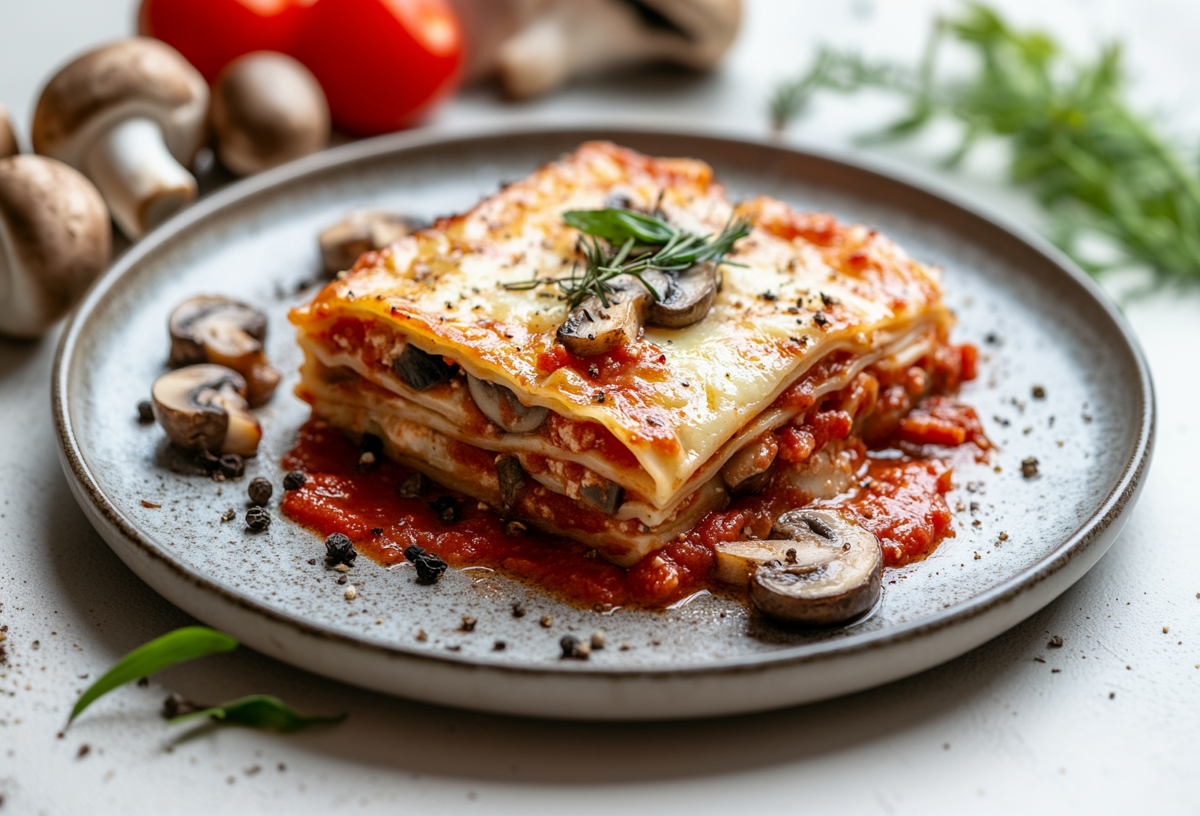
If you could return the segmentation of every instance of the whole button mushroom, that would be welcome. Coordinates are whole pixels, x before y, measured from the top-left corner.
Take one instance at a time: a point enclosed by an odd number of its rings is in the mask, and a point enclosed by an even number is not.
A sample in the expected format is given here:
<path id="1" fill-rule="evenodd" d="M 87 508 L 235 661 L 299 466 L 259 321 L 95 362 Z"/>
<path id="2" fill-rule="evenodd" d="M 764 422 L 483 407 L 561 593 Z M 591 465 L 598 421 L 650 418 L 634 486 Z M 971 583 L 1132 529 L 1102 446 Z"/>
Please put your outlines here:
<path id="1" fill-rule="evenodd" d="M 741 14 L 741 0 L 555 0 L 538 11 L 524 28 L 500 45 L 493 59 L 506 93 L 517 99 L 540 95 L 576 76 L 599 73 L 650 61 L 668 61 L 698 70 L 713 67 L 735 39 Z M 481 0 L 457 0 L 459 5 L 470 5 Z"/>
<path id="2" fill-rule="evenodd" d="M 0 333 L 23 338 L 39 337 L 53 322 L 60 318 L 107 265 L 111 249 L 111 229 L 107 210 L 96 188 L 80 173 L 59 162 L 39 156 L 21 155 L 0 158 Z"/>
<path id="3" fill-rule="evenodd" d="M 279 53 L 262 51 L 245 55 L 233 61 L 223 70 L 213 86 L 210 119 L 218 144 L 218 157 L 227 168 L 239 175 L 250 175 L 318 151 L 326 145 L 330 132 L 330 115 L 328 103 L 320 85 L 310 71 L 292 57 Z"/>
<path id="4" fill-rule="evenodd" d="M 1 103 L 0 106 L 0 158 L 18 154 L 19 149 L 11 122 L 6 109 Z"/>
<path id="5" fill-rule="evenodd" d="M 262 433 L 257 419 L 249 410 L 246 398 L 246 383 L 239 373 L 222 366 L 202 364 L 177 369 L 159 377 L 152 387 L 153 412 L 156 419 L 171 441 L 184 450 L 198 453 L 204 451 L 215 454 L 235 454 L 245 457 L 255 456 Z"/>
<path id="6" fill-rule="evenodd" d="M 52 78 L 40 97 L 33 120 L 32 138 L 35 152 L 56 158 L 84 172 L 98 187 L 121 230 L 134 241 L 195 199 L 198 183 L 186 168 L 204 142 L 209 93 L 202 76 L 176 51 L 162 42 L 146 38 L 132 38 L 100 47 L 71 62 Z"/>

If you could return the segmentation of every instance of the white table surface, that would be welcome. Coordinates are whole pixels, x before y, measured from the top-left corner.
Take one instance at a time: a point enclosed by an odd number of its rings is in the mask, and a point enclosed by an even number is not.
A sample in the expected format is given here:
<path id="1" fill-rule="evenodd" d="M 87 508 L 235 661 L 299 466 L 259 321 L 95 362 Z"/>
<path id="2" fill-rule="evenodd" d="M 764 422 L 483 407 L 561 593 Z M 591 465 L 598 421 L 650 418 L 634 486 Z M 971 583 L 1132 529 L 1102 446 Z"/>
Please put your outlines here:
<path id="1" fill-rule="evenodd" d="M 388 698 L 316 677 L 243 649 L 164 672 L 143 688 L 129 686 L 98 702 L 62 739 L 56 737 L 78 692 L 125 651 L 191 620 L 136 579 L 93 531 L 71 496 L 56 457 L 47 383 L 58 331 L 31 345 L 0 341 L 0 625 L 7 625 L 9 661 L 0 668 L 0 814 L 311 812 L 709 813 L 768 804 L 782 812 L 899 813 L 1026 812 L 1041 813 L 1196 812 L 1200 807 L 1200 554 L 1194 525 L 1199 398 L 1194 349 L 1200 346 L 1200 291 L 1154 295 L 1125 307 L 1154 368 L 1159 404 L 1159 444 L 1143 496 L 1124 533 L 1095 569 L 1056 602 L 999 638 L 946 665 L 889 686 L 834 701 L 756 716 L 671 724 L 563 724 L 465 713 Z M 433 126 L 513 118 L 534 121 L 653 117 L 718 126 L 760 138 L 766 133 L 765 97 L 775 81 L 805 65 L 816 42 L 856 45 L 869 54 L 915 60 L 932 14 L 956 4 L 891 0 L 749 0 L 743 35 L 721 71 L 700 80 L 675 75 L 583 85 L 526 106 L 504 106 L 486 92 L 471 92 L 440 113 Z M 1185 0 L 1021 1 L 1002 4 L 1015 20 L 1048 26 L 1074 48 L 1089 51 L 1113 35 L 1127 41 L 1136 103 L 1163 114 L 1173 132 L 1200 134 L 1200 5 Z M 135 8 L 132 0 L 0 0 L 0 98 L 27 128 L 38 90 L 54 66 L 85 47 L 129 33 Z M 157 714 L 170 691 L 201 699 L 227 699 L 253 692 L 276 693 L 305 710 L 350 712 L 340 727 L 286 737 L 241 730 L 213 732 L 179 744 Z M 960 173 L 944 174 L 935 167 L 944 135 L 872 153 L 871 158 L 973 198 L 1012 218 L 1036 221 L 1036 208 L 1002 184 L 1001 150 L 988 147 Z M 852 153 L 851 137 L 895 112 L 893 102 L 874 96 L 824 102 L 787 137 L 795 144 Z M 1052 633 L 1066 639 L 1062 649 L 1045 648 Z"/>

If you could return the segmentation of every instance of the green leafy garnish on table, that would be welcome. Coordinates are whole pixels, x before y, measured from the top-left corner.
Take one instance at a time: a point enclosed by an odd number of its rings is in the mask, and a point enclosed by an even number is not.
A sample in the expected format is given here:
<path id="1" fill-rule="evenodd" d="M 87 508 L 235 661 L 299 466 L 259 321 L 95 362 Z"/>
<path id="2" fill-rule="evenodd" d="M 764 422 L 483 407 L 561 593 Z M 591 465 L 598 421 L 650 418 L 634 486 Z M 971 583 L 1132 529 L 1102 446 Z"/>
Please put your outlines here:
<path id="1" fill-rule="evenodd" d="M 856 55 L 823 49 L 806 75 L 778 87 L 770 105 L 774 125 L 780 130 L 802 113 L 812 95 L 821 90 L 851 93 L 867 87 L 897 93 L 910 102 L 907 115 L 871 139 L 896 139 L 915 134 L 940 116 L 958 120 L 963 126 L 962 142 L 947 160 L 948 167 L 960 163 L 982 136 L 1006 138 L 1012 150 L 1010 177 L 1032 190 L 1050 214 L 1050 238 L 1092 275 L 1133 264 L 1151 268 L 1160 279 L 1200 281 L 1200 179 L 1195 168 L 1147 119 L 1133 110 L 1125 97 L 1126 82 L 1119 44 L 1107 45 L 1091 63 L 1069 60 L 1048 33 L 1013 29 L 998 13 L 983 4 L 970 4 L 963 15 L 937 21 L 923 61 L 917 69 L 867 61 Z M 958 81 L 940 78 L 936 59 L 947 36 L 976 52 L 980 65 L 974 73 Z M 1103 262 L 1083 250 L 1086 237 L 1103 237 L 1118 256 Z"/>
<path id="2" fill-rule="evenodd" d="M 289 733 L 315 725 L 340 723 L 346 718 L 346 714 L 331 716 L 308 716 L 300 713 L 278 698 L 267 695 L 250 695 L 221 705 L 209 707 L 168 719 L 171 724 L 209 718 L 221 725 L 238 726 Z"/>
<path id="3" fill-rule="evenodd" d="M 239 645 L 235 638 L 207 627 L 193 626 L 175 630 L 135 649 L 118 661 L 113 667 L 86 690 L 75 705 L 68 721 L 72 721 L 97 699 L 120 686 L 171 666 L 210 654 L 231 651 Z"/>
<path id="4" fill-rule="evenodd" d="M 543 285 L 556 284 L 567 300 L 568 309 L 572 311 L 591 295 L 608 307 L 608 296 L 615 291 L 610 282 L 621 275 L 630 275 L 640 280 L 657 300 L 662 295 L 641 276 L 649 271 L 680 272 L 700 263 L 733 264 L 725 259 L 737 241 L 749 234 L 750 227 L 747 219 L 731 219 L 719 235 L 701 235 L 672 226 L 657 212 L 649 215 L 623 208 L 606 208 L 595 210 L 574 210 L 563 213 L 564 221 L 592 239 L 580 242 L 580 250 L 584 257 L 583 270 L 576 264 L 568 277 L 540 278 L 505 284 L 506 289 L 518 291 L 530 290 Z"/>
<path id="5" fill-rule="evenodd" d="M 175 630 L 135 649 L 125 656 L 81 695 L 70 715 L 69 724 L 97 699 L 120 686 L 174 665 L 211 654 L 231 651 L 239 645 L 238 640 L 227 634 L 202 626 L 192 626 Z M 265 695 L 252 695 L 219 705 L 201 708 L 168 718 L 173 723 L 208 717 L 218 724 L 274 730 L 284 733 L 293 732 L 312 725 L 338 723 L 347 715 L 311 717 L 301 714 L 276 697 Z"/>

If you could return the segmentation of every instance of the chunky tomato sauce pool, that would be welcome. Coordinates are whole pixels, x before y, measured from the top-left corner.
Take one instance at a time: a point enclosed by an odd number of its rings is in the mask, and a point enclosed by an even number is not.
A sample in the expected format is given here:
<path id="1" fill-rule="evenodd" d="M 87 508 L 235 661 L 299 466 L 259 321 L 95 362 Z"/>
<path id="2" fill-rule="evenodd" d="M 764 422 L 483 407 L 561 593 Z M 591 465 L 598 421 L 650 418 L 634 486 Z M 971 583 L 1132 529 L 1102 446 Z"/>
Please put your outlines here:
<path id="1" fill-rule="evenodd" d="M 476 500 L 430 483 L 423 495 L 405 498 L 401 485 L 411 487 L 414 470 L 382 458 L 364 471 L 359 464 L 361 449 L 324 421 L 313 418 L 300 429 L 296 444 L 283 459 L 284 470 L 303 469 L 309 475 L 303 486 L 285 493 L 281 508 L 291 518 L 325 536 L 344 533 L 361 553 L 386 566 L 404 561 L 403 549 L 414 544 L 436 553 L 454 567 L 487 566 L 546 589 L 571 602 L 603 609 L 625 606 L 663 607 L 711 585 L 715 544 L 745 537 L 747 532 L 766 537 L 774 517 L 789 507 L 787 495 L 760 495 L 737 500 L 726 509 L 708 514 L 685 538 L 670 543 L 627 569 L 603 560 L 587 545 L 503 520 Z M 951 468 L 943 461 L 949 445 L 974 444 L 981 455 L 987 446 L 974 410 L 944 397 L 925 401 L 897 431 L 885 452 L 862 452 L 854 491 L 818 505 L 843 509 L 881 540 L 885 566 L 896 567 L 924 557 L 945 537 L 954 535 L 944 494 L 950 488 Z"/>

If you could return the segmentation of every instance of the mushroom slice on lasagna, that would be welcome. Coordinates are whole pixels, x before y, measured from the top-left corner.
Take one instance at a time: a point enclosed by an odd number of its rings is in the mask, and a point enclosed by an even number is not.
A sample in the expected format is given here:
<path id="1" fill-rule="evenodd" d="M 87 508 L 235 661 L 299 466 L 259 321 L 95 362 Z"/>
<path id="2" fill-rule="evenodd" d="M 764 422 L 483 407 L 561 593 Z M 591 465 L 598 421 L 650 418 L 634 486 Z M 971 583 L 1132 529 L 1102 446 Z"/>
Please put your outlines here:
<path id="1" fill-rule="evenodd" d="M 922 396 L 955 388 L 965 363 L 947 336 L 953 321 L 934 270 L 910 259 L 890 241 L 867 227 L 842 225 L 829 216 L 797 213 L 779 201 L 761 197 L 733 205 L 703 161 L 648 157 L 608 143 L 589 143 L 488 198 L 463 215 L 447 218 L 359 261 L 292 315 L 305 356 L 298 392 L 321 417 L 351 436 L 374 434 L 387 455 L 511 517 L 589 544 L 611 561 L 627 566 L 696 526 L 704 516 L 737 496 L 758 491 L 784 491 L 793 505 L 842 493 L 861 463 L 862 441 L 890 433 Z M 558 285 L 515 286 L 534 279 L 562 278 L 584 263 L 580 232 L 564 221 L 564 212 L 608 207 L 650 213 L 691 234 L 716 235 L 738 218 L 752 225 L 719 267 L 717 291 L 705 316 L 682 328 L 644 326 L 604 353 L 577 357 L 558 338 L 569 308 Z"/>

